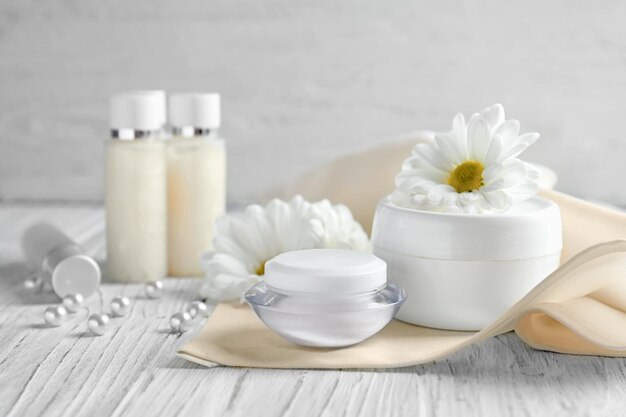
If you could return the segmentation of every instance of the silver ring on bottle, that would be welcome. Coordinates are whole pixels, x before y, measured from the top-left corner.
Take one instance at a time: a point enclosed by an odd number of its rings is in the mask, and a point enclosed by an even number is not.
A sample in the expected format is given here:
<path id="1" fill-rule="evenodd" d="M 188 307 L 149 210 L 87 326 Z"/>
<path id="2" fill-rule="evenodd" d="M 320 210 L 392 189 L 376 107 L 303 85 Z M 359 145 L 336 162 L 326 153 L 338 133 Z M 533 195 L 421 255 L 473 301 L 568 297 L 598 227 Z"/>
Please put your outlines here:
<path id="1" fill-rule="evenodd" d="M 124 140 L 147 139 L 154 138 L 158 136 L 160 130 L 147 130 L 125 129 L 111 129 L 111 139 Z"/>
<path id="2" fill-rule="evenodd" d="M 174 136 L 184 137 L 188 137 L 209 136 L 212 132 L 212 130 L 208 128 L 203 128 L 188 126 L 183 127 L 172 127 L 171 130 Z"/>

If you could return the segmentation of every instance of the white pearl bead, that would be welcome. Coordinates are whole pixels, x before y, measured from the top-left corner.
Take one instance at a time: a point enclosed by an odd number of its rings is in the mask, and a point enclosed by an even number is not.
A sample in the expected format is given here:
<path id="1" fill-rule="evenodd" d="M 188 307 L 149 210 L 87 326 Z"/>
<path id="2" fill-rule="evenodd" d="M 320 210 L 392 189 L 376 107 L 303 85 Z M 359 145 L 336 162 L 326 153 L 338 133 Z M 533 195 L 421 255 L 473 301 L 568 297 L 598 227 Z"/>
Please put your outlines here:
<path id="1" fill-rule="evenodd" d="M 179 333 L 187 331 L 191 327 L 192 318 L 189 313 L 185 312 L 177 312 L 171 316 L 170 321 L 170 325 L 171 331 L 175 333 Z"/>
<path id="2" fill-rule="evenodd" d="M 62 303 L 66 310 L 71 313 L 75 313 L 79 310 L 82 305 L 84 300 L 82 294 L 69 294 L 62 299 Z"/>
<path id="3" fill-rule="evenodd" d="M 204 318 L 208 317 L 208 309 L 207 305 L 203 302 L 199 301 L 194 301 L 188 306 L 186 310 L 190 315 L 193 318 L 200 317 Z"/>
<path id="4" fill-rule="evenodd" d="M 130 306 L 130 300 L 126 297 L 119 296 L 114 298 L 111 302 L 111 311 L 114 316 L 120 317 L 125 316 L 128 314 Z"/>
<path id="5" fill-rule="evenodd" d="M 94 313 L 89 316 L 87 324 L 89 331 L 93 334 L 99 336 L 103 335 L 107 330 L 110 319 L 107 314 L 102 314 Z"/>
<path id="6" fill-rule="evenodd" d="M 37 276 L 34 276 L 29 278 L 24 281 L 24 286 L 26 289 L 33 290 L 40 290 L 43 286 L 43 281 L 41 277 Z"/>
<path id="7" fill-rule="evenodd" d="M 162 281 L 156 281 L 154 282 L 150 282 L 146 283 L 145 288 L 145 292 L 148 297 L 153 299 L 161 297 L 163 289 L 163 285 Z"/>
<path id="8" fill-rule="evenodd" d="M 57 327 L 61 325 L 65 320 L 67 316 L 67 311 L 64 306 L 58 305 L 60 306 L 52 306 L 45 309 L 44 316 L 44 320 L 48 325 Z"/>

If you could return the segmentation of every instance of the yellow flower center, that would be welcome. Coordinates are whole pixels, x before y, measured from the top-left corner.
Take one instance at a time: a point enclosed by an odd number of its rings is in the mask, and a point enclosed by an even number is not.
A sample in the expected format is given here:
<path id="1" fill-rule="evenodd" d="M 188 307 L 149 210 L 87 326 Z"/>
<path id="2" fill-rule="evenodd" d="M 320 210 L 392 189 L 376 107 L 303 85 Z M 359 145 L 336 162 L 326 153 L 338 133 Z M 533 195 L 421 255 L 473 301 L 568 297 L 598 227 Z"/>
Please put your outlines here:
<path id="1" fill-rule="evenodd" d="M 258 267 L 256 270 L 256 275 L 261 276 L 263 276 L 265 271 L 265 261 L 263 261 Z"/>
<path id="2" fill-rule="evenodd" d="M 484 185 L 482 176 L 484 168 L 483 164 L 477 161 L 466 161 L 456 167 L 451 173 L 448 179 L 448 184 L 455 188 L 455 190 L 459 193 L 477 190 Z"/>

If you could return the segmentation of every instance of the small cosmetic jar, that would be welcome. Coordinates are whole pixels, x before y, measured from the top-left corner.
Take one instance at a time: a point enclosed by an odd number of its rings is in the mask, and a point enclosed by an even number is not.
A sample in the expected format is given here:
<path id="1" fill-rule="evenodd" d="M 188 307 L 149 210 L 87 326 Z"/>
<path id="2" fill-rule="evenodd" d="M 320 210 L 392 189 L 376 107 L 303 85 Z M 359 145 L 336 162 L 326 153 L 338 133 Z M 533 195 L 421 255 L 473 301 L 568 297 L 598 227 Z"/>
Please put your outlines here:
<path id="1" fill-rule="evenodd" d="M 392 320 L 406 296 L 402 288 L 387 280 L 387 266 L 384 261 L 369 253 L 338 249 L 311 249 L 283 253 L 269 260 L 265 265 L 264 281 L 250 288 L 245 295 L 246 300 L 259 318 L 265 325 L 282 337 L 295 344 L 314 347 L 341 347 L 356 344 L 376 334 Z"/>
<path id="2" fill-rule="evenodd" d="M 388 263 L 388 276 L 407 291 L 408 300 L 399 311 L 397 319 L 416 325 L 451 330 L 479 330 L 490 324 L 511 307 L 559 266 L 562 246 L 561 216 L 558 206 L 550 200 L 535 197 L 517 204 L 507 212 L 498 214 L 464 214 L 431 212 L 400 207 L 385 199 L 380 202 L 375 215 L 372 235 L 373 253 Z"/>

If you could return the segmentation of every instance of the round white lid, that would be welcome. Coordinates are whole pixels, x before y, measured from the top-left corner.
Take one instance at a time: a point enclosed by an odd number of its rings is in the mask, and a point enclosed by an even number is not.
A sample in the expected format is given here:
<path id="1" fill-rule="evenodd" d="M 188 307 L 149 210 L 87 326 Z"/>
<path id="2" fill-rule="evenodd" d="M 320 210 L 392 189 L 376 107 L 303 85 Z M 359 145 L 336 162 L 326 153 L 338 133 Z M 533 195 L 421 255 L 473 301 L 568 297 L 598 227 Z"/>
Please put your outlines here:
<path id="1" fill-rule="evenodd" d="M 216 93 L 181 93 L 177 94 L 172 94 L 169 99 L 169 104 L 170 126 L 179 128 L 190 127 L 208 129 L 216 129 L 220 127 L 221 119 L 221 106 L 220 95 Z"/>
<path id="2" fill-rule="evenodd" d="M 134 91 L 118 94 L 111 97 L 110 104 L 110 128 L 115 129 L 154 130 L 162 129 L 166 122 L 166 95 L 164 91 L 160 90 L 147 90 L 145 91 Z"/>
<path id="3" fill-rule="evenodd" d="M 93 258 L 85 255 L 75 255 L 67 258 L 60 262 L 55 268 L 51 277 L 51 284 L 54 291 L 61 298 L 70 294 L 80 294 L 86 299 L 95 292 L 96 292 L 99 286 L 101 278 L 101 271 L 99 266 Z"/>
<path id="4" fill-rule="evenodd" d="M 340 249 L 310 249 L 283 253 L 269 260 L 265 266 L 265 280 L 267 285 L 279 290 L 308 293 L 323 294 L 350 293 L 365 292 L 379 288 L 387 283 L 387 263 L 370 253 Z"/>
<path id="5" fill-rule="evenodd" d="M 375 248 L 406 255 L 435 259 L 482 261 L 525 259 L 551 255 L 562 250 L 562 228 L 559 208 L 553 201 L 538 197 L 534 197 L 517 204 L 507 212 L 498 214 L 464 214 L 431 212 L 400 207 L 385 199 L 380 202 L 377 208 L 372 231 L 372 242 Z"/>

